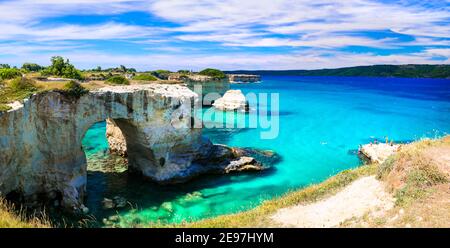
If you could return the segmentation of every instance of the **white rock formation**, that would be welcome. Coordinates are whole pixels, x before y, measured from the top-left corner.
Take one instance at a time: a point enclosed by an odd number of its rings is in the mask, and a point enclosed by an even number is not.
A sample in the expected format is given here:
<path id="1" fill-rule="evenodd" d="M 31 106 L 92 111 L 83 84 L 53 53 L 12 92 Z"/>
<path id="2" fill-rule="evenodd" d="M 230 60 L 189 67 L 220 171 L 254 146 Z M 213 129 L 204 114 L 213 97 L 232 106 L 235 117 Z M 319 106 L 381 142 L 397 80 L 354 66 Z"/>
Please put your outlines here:
<path id="1" fill-rule="evenodd" d="M 9 112 L 0 112 L 0 195 L 4 196 L 11 192 L 16 192 L 30 199 L 40 192 L 49 197 L 60 194 L 62 197 L 61 206 L 78 209 L 82 208 L 83 197 L 86 189 L 87 167 L 86 157 L 82 147 L 82 140 L 87 130 L 96 122 L 110 120 L 109 124 L 114 124 L 108 132 L 108 139 L 113 148 L 127 154 L 129 169 L 134 170 L 155 181 L 160 182 L 182 181 L 186 179 L 205 172 L 224 172 L 224 168 L 232 161 L 240 158 L 229 148 L 224 148 L 218 153 L 218 148 L 201 136 L 202 129 L 191 128 L 191 115 L 192 107 L 198 99 L 196 94 L 184 86 L 175 85 L 149 84 L 139 85 L 108 87 L 93 91 L 78 98 L 70 96 L 58 91 L 43 92 L 32 96 Z"/>
<path id="2" fill-rule="evenodd" d="M 375 162 L 380 164 L 384 162 L 387 158 L 399 150 L 401 146 L 397 144 L 392 144 L 378 143 L 376 144 L 367 144 L 362 146 L 359 150 L 359 152 L 366 156 L 370 161 Z"/>
<path id="3" fill-rule="evenodd" d="M 241 111 L 243 112 L 248 111 L 248 103 L 245 97 L 241 91 L 242 90 L 228 90 L 224 95 L 224 96 L 216 100 L 213 104 L 214 107 L 219 110 L 226 111 Z"/>

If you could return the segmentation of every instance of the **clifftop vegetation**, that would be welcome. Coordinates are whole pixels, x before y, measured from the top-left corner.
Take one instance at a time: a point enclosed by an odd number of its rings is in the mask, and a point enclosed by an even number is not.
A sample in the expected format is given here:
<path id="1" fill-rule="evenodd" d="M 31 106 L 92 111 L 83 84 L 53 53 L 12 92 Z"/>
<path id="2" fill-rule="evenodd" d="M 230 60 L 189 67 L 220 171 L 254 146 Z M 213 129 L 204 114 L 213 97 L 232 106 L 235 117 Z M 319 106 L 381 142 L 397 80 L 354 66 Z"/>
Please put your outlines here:
<path id="1" fill-rule="evenodd" d="M 113 76 L 106 80 L 107 85 L 108 84 L 117 85 L 128 85 L 130 84 L 129 80 L 122 76 L 118 75 L 117 76 Z"/>
<path id="2" fill-rule="evenodd" d="M 83 79 L 81 72 L 74 67 L 74 65 L 70 64 L 70 63 L 68 59 L 64 60 L 65 59 L 59 56 L 55 56 L 51 58 L 51 65 L 48 67 L 41 71 L 41 75 L 45 76 L 49 76 L 49 75 L 66 78 L 76 79 L 80 80 Z"/>
<path id="3" fill-rule="evenodd" d="M 222 79 L 226 78 L 226 77 L 225 73 L 217 69 L 209 68 L 208 68 L 199 72 L 200 75 L 209 76 L 218 79 Z"/>

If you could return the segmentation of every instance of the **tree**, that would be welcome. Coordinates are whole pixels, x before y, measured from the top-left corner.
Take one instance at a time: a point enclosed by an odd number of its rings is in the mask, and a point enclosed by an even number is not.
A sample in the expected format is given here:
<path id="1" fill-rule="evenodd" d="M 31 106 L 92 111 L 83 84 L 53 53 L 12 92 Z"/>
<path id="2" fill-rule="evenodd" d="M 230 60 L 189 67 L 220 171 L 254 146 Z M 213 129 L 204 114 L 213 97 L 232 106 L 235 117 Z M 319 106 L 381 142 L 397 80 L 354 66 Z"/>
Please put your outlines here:
<path id="1" fill-rule="evenodd" d="M 123 65 L 120 65 L 119 68 L 120 71 L 124 73 L 127 72 L 127 68 Z"/>
<path id="2" fill-rule="evenodd" d="M 66 64 L 64 60 L 65 59 L 60 56 L 55 56 L 51 58 L 51 62 L 50 71 L 52 75 L 59 76 L 63 76 L 63 71 Z M 68 63 L 68 60 L 67 61 Z"/>
<path id="3" fill-rule="evenodd" d="M 0 64 L 0 68 L 6 68 L 7 69 L 11 68 L 9 64 Z"/>
<path id="4" fill-rule="evenodd" d="M 25 63 L 22 65 L 22 69 L 30 72 L 36 72 L 41 70 L 45 67 L 43 67 L 37 64 L 33 63 Z"/>
<path id="5" fill-rule="evenodd" d="M 65 62 L 63 57 L 59 56 L 55 56 L 51 58 L 51 65 L 47 68 L 41 72 L 41 74 L 46 75 L 52 75 L 60 77 L 77 79 L 81 80 L 83 78 L 80 71 L 75 68 L 70 62 L 68 59 Z"/>

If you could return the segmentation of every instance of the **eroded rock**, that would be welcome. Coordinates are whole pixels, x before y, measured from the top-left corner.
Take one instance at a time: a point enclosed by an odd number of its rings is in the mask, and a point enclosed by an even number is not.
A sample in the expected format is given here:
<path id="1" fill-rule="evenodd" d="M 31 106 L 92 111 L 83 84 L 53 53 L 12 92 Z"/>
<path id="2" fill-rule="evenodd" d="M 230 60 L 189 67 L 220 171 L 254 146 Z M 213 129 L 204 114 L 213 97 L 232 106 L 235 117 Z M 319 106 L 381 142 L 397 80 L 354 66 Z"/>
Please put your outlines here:
<path id="1" fill-rule="evenodd" d="M 108 140 L 112 148 L 119 153 L 127 154 L 128 168 L 156 182 L 165 183 L 181 182 L 204 173 L 223 173 L 246 170 L 261 170 L 257 163 L 241 156 L 252 157 L 236 149 L 214 144 L 202 136 L 202 129 L 191 127 L 192 108 L 198 100 L 198 96 L 186 87 L 178 85 L 148 84 L 139 85 L 108 87 L 93 91 L 78 98 L 67 96 L 58 91 L 43 92 L 32 96 L 14 109 L 0 114 L 0 194 L 5 195 L 11 192 L 18 192 L 31 202 L 36 194 L 45 195 L 50 198 L 57 192 L 62 208 L 84 210 L 82 205 L 86 189 L 87 166 L 86 157 L 82 148 L 82 140 L 87 130 L 96 122 L 109 120 Z M 111 201 L 106 201 L 107 208 L 111 206 Z"/>
<path id="2" fill-rule="evenodd" d="M 197 100 L 197 95 L 186 87 L 177 85 L 148 84 L 102 88 L 77 98 L 66 96 L 59 92 L 53 91 L 36 94 L 24 101 L 23 105 L 0 115 L 0 192 L 5 195 L 13 191 L 20 192 L 26 199 L 35 194 L 48 194 L 53 191 L 61 192 L 62 198 L 61 205 L 70 209 L 73 207 L 80 208 L 85 193 L 87 162 L 82 146 L 82 140 L 86 132 L 94 123 L 108 119 L 113 120 L 120 129 L 126 141 L 129 169 L 141 172 L 144 176 L 156 181 L 165 180 L 188 173 L 193 161 L 198 156 L 208 151 L 202 151 L 201 129 L 190 128 L 192 106 Z"/>
<path id="3" fill-rule="evenodd" d="M 244 112 L 249 110 L 249 106 L 247 101 L 244 95 L 241 91 L 242 90 L 228 90 L 222 97 L 216 100 L 213 104 L 214 107 L 219 110 L 226 111 L 239 111 Z"/>

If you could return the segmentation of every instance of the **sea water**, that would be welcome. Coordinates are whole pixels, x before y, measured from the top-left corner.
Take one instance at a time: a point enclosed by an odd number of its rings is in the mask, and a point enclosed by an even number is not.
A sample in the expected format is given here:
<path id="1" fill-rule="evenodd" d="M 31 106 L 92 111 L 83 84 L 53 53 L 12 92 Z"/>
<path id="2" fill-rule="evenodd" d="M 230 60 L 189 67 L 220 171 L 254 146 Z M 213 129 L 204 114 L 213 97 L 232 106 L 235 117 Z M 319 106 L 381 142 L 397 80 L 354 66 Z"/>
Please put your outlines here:
<path id="1" fill-rule="evenodd" d="M 87 191 L 88 195 L 86 204 L 99 225 L 103 225 L 101 220 L 117 214 L 114 220 L 106 223 L 124 226 L 130 226 L 152 222 L 167 222 L 176 223 L 243 211 L 255 207 L 264 200 L 279 196 L 288 191 L 322 181 L 343 170 L 360 166 L 361 162 L 356 153 L 358 146 L 376 140 L 384 142 L 386 138 L 398 142 L 409 142 L 424 138 L 436 138 L 450 133 L 450 80 L 385 78 L 343 77 L 319 77 L 263 76 L 263 81 L 259 83 L 233 85 L 232 88 L 241 90 L 245 93 L 279 93 L 279 110 L 272 112 L 279 116 L 279 135 L 274 139 L 260 139 L 261 128 L 227 129 L 204 129 L 204 135 L 209 137 L 213 142 L 239 147 L 248 147 L 276 152 L 282 159 L 271 168 L 261 173 L 204 176 L 187 183 L 179 185 L 161 186 L 128 174 L 121 158 L 109 154 L 105 134 L 105 122 L 96 124 L 87 132 L 83 142 L 89 165 Z M 131 204 L 122 210 L 104 210 L 101 206 L 102 198 L 111 198 L 115 196 L 125 197 Z M 102 166 L 119 168 L 107 170 L 98 170 Z"/>

